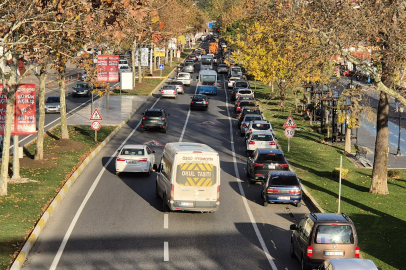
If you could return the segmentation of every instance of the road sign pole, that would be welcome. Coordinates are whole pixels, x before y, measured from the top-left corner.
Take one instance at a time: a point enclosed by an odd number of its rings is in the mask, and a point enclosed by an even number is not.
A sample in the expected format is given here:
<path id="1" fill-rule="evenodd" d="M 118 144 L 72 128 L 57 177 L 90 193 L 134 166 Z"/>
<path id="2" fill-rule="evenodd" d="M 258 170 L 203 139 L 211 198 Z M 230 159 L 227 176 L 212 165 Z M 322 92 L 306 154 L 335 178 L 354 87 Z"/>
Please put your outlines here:
<path id="1" fill-rule="evenodd" d="M 95 130 L 95 142 L 97 142 L 97 130 Z"/>
<path id="2" fill-rule="evenodd" d="M 288 152 L 290 152 L 290 142 L 291 138 L 289 136 L 288 141 Z"/>

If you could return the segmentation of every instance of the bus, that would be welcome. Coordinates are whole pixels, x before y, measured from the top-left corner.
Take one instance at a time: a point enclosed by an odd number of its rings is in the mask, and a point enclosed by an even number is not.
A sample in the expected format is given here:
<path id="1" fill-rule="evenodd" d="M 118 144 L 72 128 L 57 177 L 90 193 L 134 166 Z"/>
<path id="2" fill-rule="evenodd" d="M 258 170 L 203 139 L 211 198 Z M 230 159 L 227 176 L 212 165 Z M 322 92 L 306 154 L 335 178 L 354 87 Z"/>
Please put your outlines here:
<path id="1" fill-rule="evenodd" d="M 197 94 L 208 94 L 217 95 L 217 72 L 214 70 L 202 70 L 199 72 L 198 83 Z"/>
<path id="2" fill-rule="evenodd" d="M 213 64 L 214 60 L 213 55 L 202 55 L 200 61 L 201 61 L 200 70 L 213 70 Z"/>

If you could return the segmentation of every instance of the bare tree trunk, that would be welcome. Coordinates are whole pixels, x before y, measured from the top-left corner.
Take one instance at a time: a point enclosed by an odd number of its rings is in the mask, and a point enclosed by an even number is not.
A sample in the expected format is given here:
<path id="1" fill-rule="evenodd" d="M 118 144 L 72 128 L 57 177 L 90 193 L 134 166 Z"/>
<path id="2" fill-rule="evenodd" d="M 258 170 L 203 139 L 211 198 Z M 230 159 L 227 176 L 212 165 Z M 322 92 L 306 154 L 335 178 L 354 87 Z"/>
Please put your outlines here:
<path id="1" fill-rule="evenodd" d="M 141 65 L 141 47 L 138 52 L 137 58 L 138 60 L 138 82 L 141 83 L 142 83 L 142 74 L 141 70 L 142 72 Z"/>
<path id="2" fill-rule="evenodd" d="M 346 124 L 345 142 L 345 152 L 349 154 L 351 153 L 351 129 L 348 128 L 348 124 Z"/>
<path id="3" fill-rule="evenodd" d="M 388 127 L 389 113 L 389 98 L 388 94 L 381 92 L 378 106 L 377 119 L 377 133 L 375 145 L 374 164 L 372 174 L 372 180 L 370 190 L 369 192 L 375 194 L 389 194 L 387 183 L 387 175 L 388 155 L 389 151 L 388 146 L 389 131 Z"/>
<path id="4" fill-rule="evenodd" d="M 153 75 L 153 58 L 154 58 L 153 56 L 155 51 L 154 50 L 154 45 L 155 44 L 151 43 L 150 58 L 150 73 L 152 77 Z"/>
<path id="5" fill-rule="evenodd" d="M 132 45 L 132 65 L 133 79 L 133 83 L 134 89 L 132 90 L 135 90 L 136 79 L 135 72 L 135 56 L 137 43 L 135 38 Z"/>
<path id="6" fill-rule="evenodd" d="M 40 72 L 39 76 L 37 76 L 39 80 L 39 89 L 38 93 L 39 101 L 39 112 L 38 131 L 36 149 L 34 160 L 42 160 L 43 158 L 43 148 L 44 138 L 45 130 L 44 132 L 45 120 L 45 107 L 44 109 L 45 103 L 45 81 L 47 76 L 46 71 L 46 66 L 42 66 L 40 70 Z"/>
<path id="7" fill-rule="evenodd" d="M 285 103 L 286 96 L 285 91 L 286 90 L 283 86 L 279 85 L 278 88 L 279 88 L 280 96 L 280 106 L 283 107 L 284 107 Z"/>
<path id="8" fill-rule="evenodd" d="M 64 66 L 59 69 L 59 82 L 60 104 L 61 124 L 61 139 L 69 139 L 69 136 L 67 124 L 66 103 L 65 83 L 66 73 L 66 65 L 64 62 L 62 65 Z"/>

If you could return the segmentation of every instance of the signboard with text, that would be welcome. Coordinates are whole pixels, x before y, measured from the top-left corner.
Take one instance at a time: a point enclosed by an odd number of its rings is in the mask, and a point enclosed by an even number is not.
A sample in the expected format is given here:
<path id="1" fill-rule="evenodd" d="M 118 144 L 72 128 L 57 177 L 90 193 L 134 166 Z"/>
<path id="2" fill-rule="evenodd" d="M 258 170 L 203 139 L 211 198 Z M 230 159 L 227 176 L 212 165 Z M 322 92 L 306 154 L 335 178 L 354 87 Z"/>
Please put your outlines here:
<path id="1" fill-rule="evenodd" d="M 165 48 L 155 48 L 155 57 L 165 57 Z"/>
<path id="2" fill-rule="evenodd" d="M 23 135 L 36 134 L 36 84 L 21 84 L 18 88 L 16 94 L 16 101 L 14 109 L 14 114 L 11 131 L 11 135 Z M 3 90 L 3 86 L 4 85 L 0 84 L 0 135 L 4 135 L 6 120 L 7 98 L 5 93 Z"/>
<path id="3" fill-rule="evenodd" d="M 118 70 L 119 56 L 117 55 L 98 55 L 97 58 L 97 80 L 100 82 L 118 82 L 119 80 L 119 74 Z"/>

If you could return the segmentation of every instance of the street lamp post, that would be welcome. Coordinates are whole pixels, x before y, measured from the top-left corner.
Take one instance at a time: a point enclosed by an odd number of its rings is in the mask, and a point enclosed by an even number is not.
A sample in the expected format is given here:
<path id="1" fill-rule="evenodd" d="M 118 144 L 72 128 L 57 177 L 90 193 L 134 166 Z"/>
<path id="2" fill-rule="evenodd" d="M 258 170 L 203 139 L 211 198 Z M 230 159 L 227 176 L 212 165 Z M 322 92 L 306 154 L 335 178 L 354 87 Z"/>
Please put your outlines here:
<path id="1" fill-rule="evenodd" d="M 403 105 L 399 103 L 398 105 L 399 117 L 399 132 L 398 137 L 399 135 L 398 140 L 398 147 L 397 152 L 395 156 L 402 156 L 400 149 L 401 132 L 401 114 L 402 114 L 404 110 L 404 106 Z"/>

